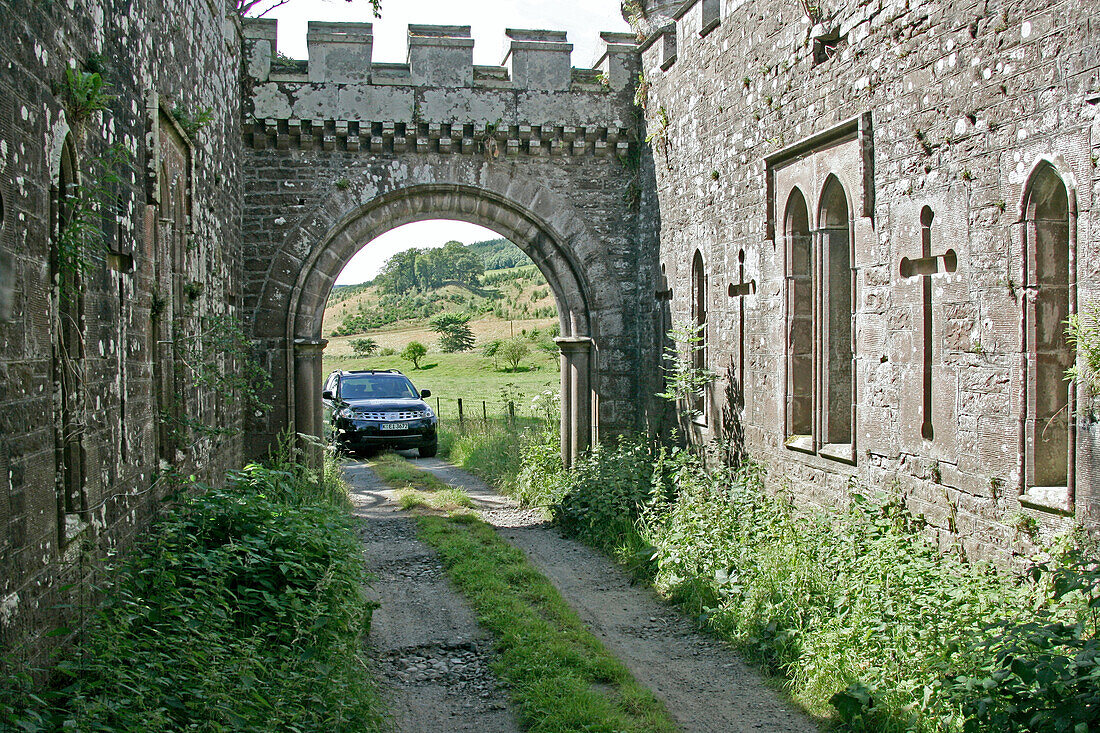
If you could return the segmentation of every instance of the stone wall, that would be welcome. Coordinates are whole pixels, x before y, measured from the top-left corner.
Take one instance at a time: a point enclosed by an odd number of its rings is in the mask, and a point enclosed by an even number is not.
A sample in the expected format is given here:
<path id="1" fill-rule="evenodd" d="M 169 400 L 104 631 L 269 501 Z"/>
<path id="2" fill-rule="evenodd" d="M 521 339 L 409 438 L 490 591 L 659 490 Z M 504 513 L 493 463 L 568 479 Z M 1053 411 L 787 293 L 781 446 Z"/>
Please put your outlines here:
<path id="1" fill-rule="evenodd" d="M 698 250 L 704 263 L 709 368 L 744 376 L 744 426 L 748 450 L 806 501 L 843 505 L 851 479 L 903 496 L 910 509 L 925 517 L 945 547 L 960 539 L 968 555 L 982 557 L 1028 550 L 1027 515 L 1036 519 L 1042 536 L 1064 529 L 1073 518 L 1095 526 L 1100 519 L 1100 463 L 1096 423 L 1079 416 L 1067 422 L 1069 392 L 1043 352 L 1064 347 L 1057 315 L 1099 297 L 1100 240 L 1093 208 L 1099 56 L 1092 3 L 1083 0 L 1044 2 L 877 0 L 825 2 L 822 17 L 809 18 L 796 0 L 686 2 L 641 46 L 648 91 L 646 122 L 653 143 L 652 188 L 644 193 L 642 211 L 659 242 L 659 264 L 671 288 L 671 319 L 692 319 L 691 257 Z M 1067 450 L 1046 439 L 1071 430 L 1075 460 L 1058 459 L 1071 485 L 1051 488 L 1036 477 L 1044 444 L 1063 457 Z M 722 379 L 710 390 L 708 414 L 692 428 L 700 440 L 719 433 L 724 395 Z M 1061 205 L 1052 193 L 1040 202 L 1040 178 L 1061 186 Z M 1049 266 L 1062 273 L 1060 291 L 1035 273 Z M 1041 211 L 1063 211 L 1053 225 Z M 654 323 L 661 318 L 658 299 L 650 307 Z M 1045 305 L 1053 292 L 1063 300 L 1059 307 Z M 1054 264 L 1041 262 L 1047 251 L 1059 253 Z M 1038 356 L 1027 355 L 1038 337 Z"/>
<path id="2" fill-rule="evenodd" d="M 638 427 L 638 364 L 653 361 L 644 351 L 637 314 L 639 253 L 630 191 L 639 189 L 630 161 L 640 151 L 632 99 L 637 57 L 632 35 L 604 34 L 606 51 L 595 69 L 573 69 L 564 32 L 509 30 L 509 49 L 502 67 L 473 66 L 469 27 L 409 26 L 408 64 L 373 63 L 371 24 L 310 23 L 308 60 L 271 65 L 277 53 L 274 21 L 248 21 L 246 141 L 247 155 L 244 206 L 246 305 L 256 313 L 256 335 L 264 342 L 276 380 L 275 411 L 253 433 L 258 450 L 284 425 L 307 426 L 315 422 L 310 405 L 295 405 L 295 379 L 311 368 L 292 348 L 313 349 L 323 340 L 320 315 L 332 283 L 351 256 L 385 230 L 427 217 L 459 219 L 490 227 L 522 247 L 545 273 L 558 301 L 562 337 L 590 339 L 595 349 L 594 388 L 597 406 L 578 403 L 580 413 L 598 410 L 600 429 L 609 435 Z M 567 398 L 573 389 L 567 362 L 562 392 Z M 301 384 L 303 398 L 319 389 Z"/>
<path id="3" fill-rule="evenodd" d="M 88 583 L 94 579 L 99 558 L 125 545 L 148 521 L 173 483 L 165 478 L 169 467 L 210 480 L 242 461 L 239 437 L 200 437 L 181 427 L 169 447 L 158 414 L 169 375 L 181 399 L 176 416 L 232 429 L 241 419 L 223 396 L 200 391 L 169 343 L 208 326 L 210 316 L 238 313 L 241 295 L 240 250 L 239 23 L 219 0 L 76 0 L 70 3 L 0 0 L 0 325 L 0 633 L 6 653 L 33 657 L 58 640 L 40 635 L 60 625 L 75 628 L 94 599 Z M 109 183 L 102 219 L 88 210 L 90 227 L 103 233 L 102 243 L 88 247 L 81 277 L 57 274 L 62 244 L 57 230 L 81 208 L 78 201 L 105 179 L 96 163 L 112 145 L 125 151 L 132 164 L 116 167 L 120 180 Z M 66 69 L 100 72 L 109 85 L 107 108 L 79 119 L 67 94 Z M 193 117 L 210 108 L 209 124 L 188 134 L 172 120 L 176 106 Z"/>

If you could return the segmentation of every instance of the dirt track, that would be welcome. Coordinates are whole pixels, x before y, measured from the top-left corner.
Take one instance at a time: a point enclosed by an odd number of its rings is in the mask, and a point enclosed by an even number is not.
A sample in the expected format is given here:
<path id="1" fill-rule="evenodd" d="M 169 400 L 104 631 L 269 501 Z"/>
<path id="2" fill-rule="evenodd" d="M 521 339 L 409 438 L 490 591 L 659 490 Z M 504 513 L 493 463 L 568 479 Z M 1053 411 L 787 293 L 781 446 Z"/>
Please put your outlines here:
<path id="1" fill-rule="evenodd" d="M 659 600 L 649 589 L 631 583 L 630 578 L 605 557 L 583 545 L 563 538 L 533 511 L 521 509 L 470 474 L 438 459 L 413 459 L 416 464 L 468 492 L 484 518 L 517 547 L 549 578 L 597 637 L 629 668 L 636 678 L 658 696 L 685 731 L 716 733 L 748 731 L 817 732 L 818 726 L 769 687 L 723 643 L 698 633 L 680 614 Z M 478 628 L 464 602 L 448 584 L 432 550 L 416 541 L 413 523 L 389 500 L 390 493 L 365 465 L 353 464 L 347 472 L 361 513 L 370 521 L 364 535 L 373 570 L 380 576 L 375 588 L 383 607 L 376 614 L 371 639 L 383 659 L 401 660 L 382 669 L 385 676 L 399 667 L 421 671 L 409 661 L 417 650 L 475 649 L 478 667 L 469 677 L 477 681 L 464 686 L 460 673 L 442 672 L 433 677 L 396 677 L 393 700 L 400 731 L 516 731 L 515 719 L 486 665 L 492 658 L 490 641 Z"/>

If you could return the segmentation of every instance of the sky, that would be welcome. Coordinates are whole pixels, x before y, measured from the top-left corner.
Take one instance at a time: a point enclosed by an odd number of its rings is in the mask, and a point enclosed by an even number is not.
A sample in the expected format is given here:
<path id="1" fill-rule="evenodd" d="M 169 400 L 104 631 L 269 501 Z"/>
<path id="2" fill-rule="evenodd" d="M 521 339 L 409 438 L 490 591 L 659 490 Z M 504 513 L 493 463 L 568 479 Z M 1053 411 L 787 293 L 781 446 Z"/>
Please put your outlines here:
<path id="1" fill-rule="evenodd" d="M 382 0 L 382 18 L 374 18 L 368 0 L 293 0 L 264 16 L 279 20 L 278 49 L 292 58 L 306 59 L 306 23 L 311 20 L 373 23 L 373 61 L 406 63 L 406 39 L 408 24 L 471 25 L 474 39 L 474 64 L 498 66 L 505 56 L 505 28 L 565 30 L 573 44 L 572 63 L 578 67 L 589 67 L 597 60 L 601 46 L 598 34 L 602 31 L 628 32 L 629 27 L 620 14 L 619 0 L 474 0 L 470 3 L 451 0 Z M 467 243 L 500 237 L 490 230 L 463 222 L 434 220 L 405 225 L 379 236 L 352 259 L 337 280 L 337 284 L 351 284 L 373 279 L 389 256 L 408 247 L 441 246 L 451 239 Z"/>
<path id="2" fill-rule="evenodd" d="M 394 254 L 412 247 L 431 248 L 443 246 L 446 242 L 454 240 L 467 244 L 474 242 L 500 238 L 499 234 L 486 228 L 464 222 L 440 219 L 416 222 L 392 229 L 371 241 L 350 260 L 336 280 L 337 285 L 355 284 L 371 280 L 378 274 L 387 259 Z"/>

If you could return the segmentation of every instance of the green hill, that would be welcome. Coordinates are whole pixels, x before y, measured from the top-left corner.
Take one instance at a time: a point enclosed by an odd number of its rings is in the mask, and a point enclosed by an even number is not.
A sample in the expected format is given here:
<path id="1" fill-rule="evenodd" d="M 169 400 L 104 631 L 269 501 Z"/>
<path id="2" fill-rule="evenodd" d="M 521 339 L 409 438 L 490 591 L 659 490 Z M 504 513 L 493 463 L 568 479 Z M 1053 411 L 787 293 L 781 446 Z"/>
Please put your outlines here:
<path id="1" fill-rule="evenodd" d="M 499 270 L 528 265 L 533 265 L 532 260 L 519 248 L 508 240 L 501 238 L 499 239 L 489 240 L 468 244 L 467 248 L 480 258 L 486 271 L 493 270 Z"/>
<path id="2" fill-rule="evenodd" d="M 457 247 L 455 242 L 442 249 L 407 250 L 396 254 L 387 261 L 381 275 L 371 282 L 334 287 L 328 299 L 323 326 L 326 336 L 335 337 L 358 335 L 397 325 L 414 328 L 426 324 L 431 317 L 444 312 L 470 314 L 472 323 L 484 319 L 500 321 L 545 321 L 550 324 L 556 320 L 556 304 L 545 278 L 521 250 L 506 239 L 495 239 Z M 485 272 L 471 275 L 467 266 L 462 280 L 424 277 L 421 267 L 445 268 L 446 264 L 438 261 L 445 250 L 468 262 L 471 254 L 484 265 Z M 417 288 L 416 283 L 442 283 L 431 287 Z"/>

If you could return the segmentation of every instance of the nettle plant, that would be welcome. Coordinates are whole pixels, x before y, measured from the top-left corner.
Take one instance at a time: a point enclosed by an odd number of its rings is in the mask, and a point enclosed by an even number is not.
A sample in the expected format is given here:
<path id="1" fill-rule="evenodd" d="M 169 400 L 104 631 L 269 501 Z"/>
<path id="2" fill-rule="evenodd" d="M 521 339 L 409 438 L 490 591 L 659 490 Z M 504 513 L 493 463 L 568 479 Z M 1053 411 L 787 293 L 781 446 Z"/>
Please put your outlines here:
<path id="1" fill-rule="evenodd" d="M 201 329 L 195 334 L 177 337 L 173 343 L 174 353 L 197 387 L 218 395 L 223 404 L 237 406 L 258 416 L 272 408 L 263 398 L 272 386 L 271 378 L 258 359 L 253 344 L 240 320 L 228 314 L 204 316 Z M 189 433 L 195 438 L 234 435 L 242 431 L 239 427 L 228 428 L 212 425 L 186 415 L 178 416 L 165 414 L 160 417 L 182 434 Z"/>
<path id="2" fill-rule="evenodd" d="M 86 71 L 70 68 L 66 70 L 65 87 L 65 95 L 67 99 L 69 111 L 74 123 L 81 123 L 96 112 L 107 109 L 113 97 L 105 92 L 109 86 L 102 74 L 97 71 Z"/>
<path id="3" fill-rule="evenodd" d="M 683 417 L 694 418 L 701 414 L 698 408 L 699 398 L 706 386 L 716 380 L 716 375 L 713 371 L 698 366 L 699 356 L 705 350 L 704 335 L 706 324 L 678 324 L 667 333 L 673 344 L 665 349 L 663 370 L 666 376 L 666 390 L 655 395 L 677 404 Z"/>

